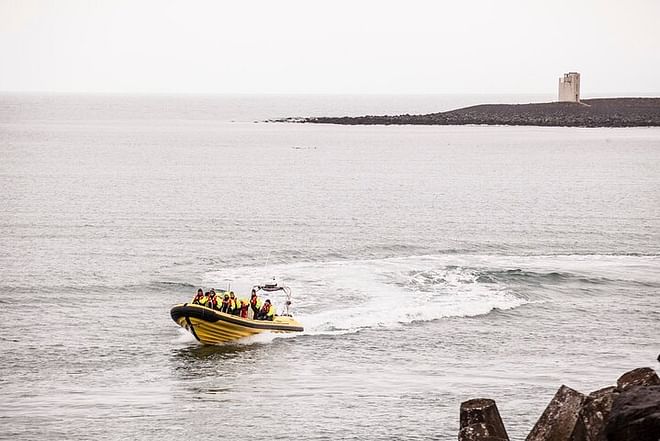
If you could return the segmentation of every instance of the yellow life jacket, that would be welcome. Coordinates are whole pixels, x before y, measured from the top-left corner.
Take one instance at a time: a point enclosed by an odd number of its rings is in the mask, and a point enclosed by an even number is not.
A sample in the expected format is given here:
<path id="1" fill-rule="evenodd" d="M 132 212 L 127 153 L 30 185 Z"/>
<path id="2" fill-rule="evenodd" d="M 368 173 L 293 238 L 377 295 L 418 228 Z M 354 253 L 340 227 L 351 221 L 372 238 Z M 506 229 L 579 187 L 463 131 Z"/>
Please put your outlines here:
<path id="1" fill-rule="evenodd" d="M 229 309 L 232 310 L 236 309 L 238 306 L 238 299 L 234 294 L 233 296 L 231 295 L 235 293 L 232 292 L 234 291 L 230 292 L 229 303 Z"/>

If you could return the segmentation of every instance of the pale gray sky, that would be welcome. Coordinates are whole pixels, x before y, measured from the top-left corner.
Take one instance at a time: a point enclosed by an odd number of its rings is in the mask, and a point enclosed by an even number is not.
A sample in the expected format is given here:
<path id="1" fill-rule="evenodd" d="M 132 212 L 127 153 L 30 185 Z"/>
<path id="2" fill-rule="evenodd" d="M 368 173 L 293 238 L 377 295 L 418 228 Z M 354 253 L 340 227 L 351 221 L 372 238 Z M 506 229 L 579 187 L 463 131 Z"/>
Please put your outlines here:
<path id="1" fill-rule="evenodd" d="M 311 0 L 173 1 L 156 0 L 58 1 L 0 0 L 0 87 L 1 91 L 220 93 L 556 93 L 558 76 L 572 69 L 582 73 L 583 95 L 629 92 L 660 93 L 660 0 L 553 0 L 379 1 L 339 0 L 316 2 Z"/>

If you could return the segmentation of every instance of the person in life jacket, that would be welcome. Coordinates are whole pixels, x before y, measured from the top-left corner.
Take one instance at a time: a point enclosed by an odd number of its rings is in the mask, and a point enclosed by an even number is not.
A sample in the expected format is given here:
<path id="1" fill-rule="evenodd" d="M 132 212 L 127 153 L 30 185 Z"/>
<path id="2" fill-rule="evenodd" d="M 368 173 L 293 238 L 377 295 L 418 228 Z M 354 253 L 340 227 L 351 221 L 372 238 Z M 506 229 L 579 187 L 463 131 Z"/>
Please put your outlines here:
<path id="1" fill-rule="evenodd" d="M 240 313 L 240 317 L 245 318 L 249 317 L 248 316 L 249 303 L 247 299 L 243 298 L 240 299 L 239 309 Z"/>
<path id="2" fill-rule="evenodd" d="M 251 293 L 251 297 L 249 302 L 250 306 L 251 309 L 253 313 L 252 316 L 253 319 L 258 319 L 260 308 L 261 310 L 261 299 L 258 297 L 255 289 L 253 289 Z"/>
<path id="3" fill-rule="evenodd" d="M 200 304 L 201 299 L 204 297 L 204 293 L 202 288 L 199 288 L 196 294 L 191 302 L 193 304 Z"/>
<path id="4" fill-rule="evenodd" d="M 259 313 L 258 319 L 263 320 L 273 320 L 275 311 L 275 308 L 271 303 L 269 299 L 267 299 L 264 304 Z"/>
<path id="5" fill-rule="evenodd" d="M 218 307 L 218 301 L 216 293 L 213 287 L 208 294 L 208 299 L 206 305 L 208 307 L 212 309 L 217 309 Z"/>
<path id="6" fill-rule="evenodd" d="M 266 319 L 267 320 L 273 321 L 276 312 L 276 308 L 274 305 L 270 304 L 269 310 L 267 314 Z"/>
<path id="7" fill-rule="evenodd" d="M 238 299 L 233 291 L 230 291 L 229 296 L 229 304 L 228 313 L 229 313 L 233 315 L 238 315 L 240 310 L 240 306 L 238 302 Z"/>
<path id="8" fill-rule="evenodd" d="M 229 311 L 230 301 L 229 294 L 225 294 L 221 304 L 220 311 L 226 313 L 230 312 Z"/>
<path id="9" fill-rule="evenodd" d="M 207 306 L 206 305 L 209 300 L 210 296 L 210 292 L 206 292 L 203 297 L 199 300 L 199 305 L 203 306 Z"/>
<path id="10" fill-rule="evenodd" d="M 215 296 L 215 292 L 213 288 L 212 288 L 207 292 L 206 292 L 204 297 L 200 302 L 200 304 L 209 308 L 213 308 L 213 303 Z M 216 306 L 217 304 L 217 299 L 216 301 Z"/>

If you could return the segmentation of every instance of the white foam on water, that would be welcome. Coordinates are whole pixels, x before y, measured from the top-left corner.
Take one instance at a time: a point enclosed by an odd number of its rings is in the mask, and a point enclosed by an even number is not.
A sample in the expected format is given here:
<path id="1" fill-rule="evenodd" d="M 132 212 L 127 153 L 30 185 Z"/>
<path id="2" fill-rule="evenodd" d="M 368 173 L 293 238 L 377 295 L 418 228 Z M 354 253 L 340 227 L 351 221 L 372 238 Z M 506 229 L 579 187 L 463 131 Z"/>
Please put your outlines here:
<path id="1" fill-rule="evenodd" d="M 293 289 L 293 314 L 305 326 L 305 334 L 311 335 L 351 333 L 364 329 L 394 328 L 418 321 L 429 321 L 450 317 L 462 317 L 484 315 L 496 309 L 507 310 L 526 304 L 543 302 L 543 299 L 527 299 L 503 282 L 488 276 L 489 272 L 521 269 L 541 273 L 564 272 L 576 275 L 645 280 L 649 271 L 655 276 L 660 266 L 660 258 L 656 256 L 579 255 L 535 256 L 475 255 L 445 254 L 362 260 L 344 260 L 324 262 L 302 262 L 272 265 L 266 270 L 262 267 L 235 267 L 207 273 L 204 278 L 204 286 L 226 288 L 228 280 L 240 297 L 247 297 L 252 286 L 269 280 L 274 276 Z M 290 338 L 301 334 L 279 334 L 263 333 L 240 340 L 238 344 L 269 343 L 278 338 Z M 284 300 L 282 294 L 269 293 L 268 297 L 280 308 Z"/>
<path id="2" fill-rule="evenodd" d="M 237 340 L 233 343 L 241 345 L 264 344 L 270 343 L 276 339 L 293 338 L 301 334 L 293 333 L 282 333 L 262 332 L 264 333 L 257 334 Z"/>
<path id="3" fill-rule="evenodd" d="M 274 265 L 269 268 L 271 274 L 265 275 L 263 268 L 246 267 L 232 268 L 207 273 L 205 283 L 221 286 L 222 282 L 231 277 L 233 287 L 247 290 L 255 283 L 259 283 L 274 275 L 293 289 L 294 315 L 305 327 L 305 334 L 333 334 L 351 332 L 371 328 L 392 328 L 416 321 L 428 321 L 447 317 L 483 315 L 495 309 L 508 309 L 517 307 L 528 302 L 496 283 L 482 283 L 478 281 L 479 273 L 471 269 L 455 266 L 449 266 L 448 262 L 433 256 L 418 256 L 401 258 L 284 264 Z M 271 339 L 278 338 L 282 334 L 261 334 L 258 338 Z"/>
<path id="4" fill-rule="evenodd" d="M 191 343 L 198 343 L 192 334 L 188 331 L 184 329 L 179 327 L 180 328 L 176 328 L 178 334 L 171 342 L 174 344 L 184 345 L 188 345 Z"/>

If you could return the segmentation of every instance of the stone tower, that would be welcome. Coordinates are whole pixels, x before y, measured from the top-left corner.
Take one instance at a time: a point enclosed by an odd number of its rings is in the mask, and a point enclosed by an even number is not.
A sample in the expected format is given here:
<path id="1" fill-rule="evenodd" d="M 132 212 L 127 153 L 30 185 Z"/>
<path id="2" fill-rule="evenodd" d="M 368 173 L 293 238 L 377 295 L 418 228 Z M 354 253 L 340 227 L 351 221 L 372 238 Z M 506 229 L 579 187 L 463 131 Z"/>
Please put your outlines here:
<path id="1" fill-rule="evenodd" d="M 559 86 L 558 101 L 563 102 L 580 102 L 580 74 L 577 72 L 571 72 L 564 74 L 563 78 L 559 78 Z"/>

